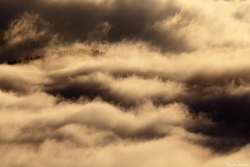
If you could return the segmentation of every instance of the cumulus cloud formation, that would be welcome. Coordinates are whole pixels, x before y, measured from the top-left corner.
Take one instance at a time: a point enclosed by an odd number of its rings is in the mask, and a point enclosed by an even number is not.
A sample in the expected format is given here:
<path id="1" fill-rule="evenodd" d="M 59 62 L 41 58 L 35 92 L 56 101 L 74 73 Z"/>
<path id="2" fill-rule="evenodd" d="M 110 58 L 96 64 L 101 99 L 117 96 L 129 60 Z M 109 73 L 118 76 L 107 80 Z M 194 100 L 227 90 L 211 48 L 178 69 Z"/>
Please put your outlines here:
<path id="1" fill-rule="evenodd" d="M 99 0 L 91 1 L 81 0 L 73 1 L 25 0 L 21 2 L 12 0 L 0 0 L 0 154 L 0 164 L 4 167 L 23 166 L 28 167 L 105 166 L 109 167 L 124 166 L 149 166 L 211 166 L 250 165 L 250 99 L 249 18 L 250 3 L 246 1 L 221 1 L 147 0 L 143 2 L 130 0 Z"/>

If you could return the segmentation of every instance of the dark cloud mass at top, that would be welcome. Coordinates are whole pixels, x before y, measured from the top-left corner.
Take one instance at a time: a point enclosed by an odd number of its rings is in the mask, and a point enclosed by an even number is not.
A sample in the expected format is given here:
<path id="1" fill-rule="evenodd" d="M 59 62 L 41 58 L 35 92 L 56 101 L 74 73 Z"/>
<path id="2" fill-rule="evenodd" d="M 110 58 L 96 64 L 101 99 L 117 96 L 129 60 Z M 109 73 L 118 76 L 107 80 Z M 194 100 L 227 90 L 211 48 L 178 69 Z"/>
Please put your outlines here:
<path id="1" fill-rule="evenodd" d="M 21 2 L 3 0 L 0 2 L 1 8 L 1 15 L 3 22 L 1 25 L 1 29 L 6 29 L 10 19 L 15 18 L 19 13 L 28 12 L 40 14 L 41 16 L 52 24 L 51 31 L 60 34 L 64 41 L 77 41 L 75 40 L 84 41 L 89 40 L 91 32 L 102 22 L 107 21 L 112 27 L 107 36 L 106 39 L 101 39 L 111 42 L 118 42 L 124 39 L 136 39 L 151 42 L 160 47 L 162 51 L 170 51 L 177 52 L 190 51 L 194 49 L 185 42 L 185 37 L 178 37 L 171 32 L 173 27 L 163 30 L 158 30 L 157 23 L 158 22 L 174 16 L 181 11 L 180 7 L 175 5 L 174 2 L 166 2 L 159 4 L 149 0 L 143 3 L 135 1 L 121 1 L 123 0 L 113 1 L 109 0 L 100 2 L 90 1 L 67 1 L 63 2 L 59 1 L 35 1 L 25 0 Z M 192 19 L 192 15 L 188 13 L 184 13 L 187 20 Z M 179 26 L 186 26 L 185 22 L 184 24 Z"/>
<path id="2" fill-rule="evenodd" d="M 118 167 L 184 166 L 229 166 L 233 164 L 250 165 L 250 97 L 249 76 L 250 2 L 241 1 L 169 0 L 147 0 L 143 1 L 129 0 L 29 0 L 0 0 L 0 146 L 0 167 L 22 167 L 69 167 L 86 166 Z"/>

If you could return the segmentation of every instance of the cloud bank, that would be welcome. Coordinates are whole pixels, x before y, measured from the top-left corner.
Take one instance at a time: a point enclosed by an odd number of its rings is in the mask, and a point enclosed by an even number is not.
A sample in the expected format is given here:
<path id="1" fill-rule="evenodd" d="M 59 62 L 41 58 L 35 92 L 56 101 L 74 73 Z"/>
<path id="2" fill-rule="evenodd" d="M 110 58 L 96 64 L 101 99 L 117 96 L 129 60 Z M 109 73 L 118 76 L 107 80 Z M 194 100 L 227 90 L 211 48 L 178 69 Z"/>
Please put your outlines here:
<path id="1" fill-rule="evenodd" d="M 122 0 L 69 1 L 25 0 L 21 2 L 12 0 L 1 0 L 0 5 L 0 127 L 0 163 L 2 167 L 26 166 L 51 167 L 104 166 L 144 166 L 211 166 L 250 165 L 250 124 L 249 51 L 249 11 L 250 3 L 246 1 L 221 1 L 147 0 L 143 3 L 138 1 Z"/>

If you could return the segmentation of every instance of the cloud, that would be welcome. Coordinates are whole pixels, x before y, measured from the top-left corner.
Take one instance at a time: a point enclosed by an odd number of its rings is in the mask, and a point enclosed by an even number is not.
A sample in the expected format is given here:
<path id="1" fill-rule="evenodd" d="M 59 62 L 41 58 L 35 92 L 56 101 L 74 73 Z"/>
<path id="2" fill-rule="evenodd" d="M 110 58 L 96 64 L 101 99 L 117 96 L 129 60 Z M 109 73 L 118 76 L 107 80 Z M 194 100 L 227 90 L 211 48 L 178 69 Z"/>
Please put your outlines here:
<path id="1" fill-rule="evenodd" d="M 249 104 L 249 29 L 249 1 L 194 1 L 148 0 L 143 3 L 134 1 L 110 0 L 82 1 L 55 1 L 25 0 L 21 2 L 1 0 L 0 5 L 0 62 L 0 139 L 0 164 L 5 167 L 14 166 L 151 166 L 220 166 L 237 163 L 249 164 L 249 139 L 250 135 Z"/>
<path id="2" fill-rule="evenodd" d="M 29 57 L 34 57 L 41 56 L 44 52 L 43 48 L 48 46 L 56 41 L 57 35 L 50 32 L 49 27 L 49 23 L 36 14 L 30 14 L 26 12 L 19 15 L 8 25 L 8 29 L 3 33 L 2 38 L 3 42 L 2 47 L 0 51 L 0 62 L 8 61 L 19 60 Z"/>
<path id="3" fill-rule="evenodd" d="M 58 103 L 55 97 L 50 96 L 43 93 L 37 93 L 32 95 L 18 96 L 14 94 L 2 93 L 2 97 L 7 100 L 1 108 L 1 128 L 1 141 L 0 147 L 7 151 L 3 156 L 0 163 L 7 166 L 24 164 L 33 165 L 60 165 L 66 161 L 70 165 L 99 165 L 103 164 L 108 166 L 125 165 L 130 165 L 135 166 L 139 164 L 144 164 L 142 158 L 148 157 L 147 164 L 161 164 L 165 160 L 167 164 L 178 163 L 198 165 L 203 162 L 203 166 L 214 164 L 223 164 L 228 163 L 224 156 L 213 156 L 211 150 L 202 148 L 195 143 L 200 142 L 209 142 L 205 136 L 191 133 L 184 130 L 187 125 L 188 119 L 185 112 L 186 108 L 178 104 L 156 108 L 150 103 L 136 109 L 125 112 L 120 109 L 105 102 L 99 101 L 90 102 L 86 101 L 82 101 L 74 102 L 66 101 Z M 231 161 L 237 161 L 240 157 L 241 162 L 248 163 L 247 156 L 248 145 L 229 155 Z M 16 161 L 10 161 L 10 157 L 16 157 L 18 152 L 23 152 Z M 179 163 L 177 162 L 177 158 L 180 154 L 187 158 Z M 54 162 L 54 156 L 58 156 L 61 161 Z M 174 153 L 170 155 L 166 150 L 171 150 L 174 149 Z M 190 148 L 183 151 L 183 147 Z M 85 159 L 77 161 L 80 157 Z M 32 100 L 36 103 L 28 103 Z M 118 156 L 115 160 L 113 156 Z M 196 141 L 194 143 L 188 141 Z M 71 158 L 73 154 L 75 158 Z M 43 160 L 47 157 L 47 161 Z"/>
<path id="4" fill-rule="evenodd" d="M 188 47 L 188 45 L 183 38 L 185 35 L 174 35 L 171 31 L 177 28 L 177 34 L 179 27 L 179 23 L 173 22 L 174 25 L 165 27 L 160 25 L 162 30 L 158 31 L 156 22 L 160 22 L 169 17 L 174 17 L 176 13 L 180 12 L 181 8 L 173 3 L 167 1 L 163 3 L 155 3 L 152 1 L 148 1 L 142 4 L 132 1 L 109 1 L 111 0 L 97 2 L 87 1 L 69 1 L 65 2 L 57 1 L 37 1 L 31 2 L 27 0 L 20 4 L 13 2 L 15 5 L 10 5 L 11 1 L 0 1 L 6 5 L 2 10 L 2 14 L 9 19 L 22 12 L 26 11 L 38 13 L 49 22 L 52 23 L 51 28 L 54 32 L 60 34 L 65 41 L 74 41 L 76 40 L 85 41 L 89 39 L 91 33 L 91 39 L 94 37 L 100 40 L 100 36 L 96 37 L 97 36 L 92 34 L 98 34 L 96 28 L 102 22 L 110 23 L 111 28 L 106 39 L 110 42 L 118 42 L 123 39 L 136 39 L 148 41 L 160 47 L 165 51 L 169 49 L 174 52 L 180 52 L 193 49 Z M 17 14 L 13 9 L 16 4 L 18 7 Z M 6 29 L 6 25 L 1 25 L 2 29 Z M 179 47 L 184 44 L 186 47 Z M 94 29 L 96 33 L 92 33 Z"/>
<path id="5" fill-rule="evenodd" d="M 84 42 L 103 41 L 115 43 L 125 39 L 147 42 L 154 46 L 159 48 L 162 53 L 171 52 L 176 53 L 191 52 L 200 48 L 213 47 L 223 48 L 232 47 L 247 47 L 249 44 L 248 39 L 249 19 L 247 19 L 247 10 L 248 2 L 233 2 L 219 1 L 220 2 L 211 1 L 207 2 L 199 1 L 200 2 L 192 1 L 188 3 L 180 0 L 173 2 L 168 0 L 156 2 L 149 0 L 144 3 L 138 3 L 134 1 L 123 1 L 119 0 L 113 1 L 109 0 L 97 1 L 67 1 L 63 2 L 59 1 L 35 1 L 25 0 L 22 4 L 10 1 L 1 1 L 2 5 L 1 14 L 4 17 L 0 27 L 5 33 L 4 39 L 12 43 L 17 40 L 25 40 L 27 41 L 14 50 L 22 51 L 27 55 L 41 55 L 45 52 L 31 53 L 24 52 L 31 49 L 26 47 L 34 48 L 34 46 L 44 46 L 48 42 L 54 41 L 59 38 L 65 42 L 73 42 L 77 41 Z M 11 58 L 6 55 L 13 55 L 13 48 L 5 50 L 3 60 L 7 61 L 18 57 Z M 218 15 L 214 16 L 212 10 L 216 8 L 218 10 L 224 10 Z M 15 18 L 10 24 L 8 20 Z M 243 6 L 245 11 L 239 11 Z M 17 16 L 24 12 L 24 14 L 18 17 Z M 243 19 L 239 19 L 238 14 Z M 25 31 L 22 27 L 26 26 Z M 204 7 L 205 3 L 209 4 Z M 11 37 L 15 34 L 15 38 Z"/>
<path id="6" fill-rule="evenodd" d="M 33 66 L 29 66 L 29 65 L 26 66 L 20 65 L 13 67 L 12 67 L 8 65 L 4 64 L 0 66 L 0 72 L 1 90 L 18 92 L 22 93 L 35 91 L 36 90 L 40 90 L 39 85 L 46 83 L 48 80 L 43 72 Z"/>

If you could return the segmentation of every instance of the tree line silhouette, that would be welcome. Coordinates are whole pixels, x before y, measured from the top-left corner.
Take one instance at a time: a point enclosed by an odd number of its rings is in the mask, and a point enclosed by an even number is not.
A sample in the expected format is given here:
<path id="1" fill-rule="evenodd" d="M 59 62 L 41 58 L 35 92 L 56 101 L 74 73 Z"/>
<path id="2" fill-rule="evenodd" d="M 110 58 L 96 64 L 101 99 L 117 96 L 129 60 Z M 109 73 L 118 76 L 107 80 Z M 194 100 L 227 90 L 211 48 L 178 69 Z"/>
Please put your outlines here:
<path id="1" fill-rule="evenodd" d="M 27 56 L 23 59 L 9 60 L 8 61 L 0 62 L 0 64 L 4 64 L 13 65 L 23 63 L 27 63 L 33 60 L 41 59 L 43 56 L 39 56 L 33 57 Z"/>
<path id="2" fill-rule="evenodd" d="M 23 63 L 27 63 L 33 60 L 41 59 L 43 56 L 37 56 L 33 57 L 27 56 L 23 59 L 19 59 L 11 60 L 0 62 L 0 64 L 4 64 L 13 65 Z M 101 54 L 105 54 L 105 52 L 101 52 L 98 50 L 94 50 L 92 49 L 91 51 L 93 56 L 99 55 Z"/>

